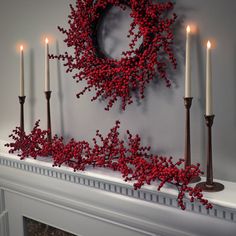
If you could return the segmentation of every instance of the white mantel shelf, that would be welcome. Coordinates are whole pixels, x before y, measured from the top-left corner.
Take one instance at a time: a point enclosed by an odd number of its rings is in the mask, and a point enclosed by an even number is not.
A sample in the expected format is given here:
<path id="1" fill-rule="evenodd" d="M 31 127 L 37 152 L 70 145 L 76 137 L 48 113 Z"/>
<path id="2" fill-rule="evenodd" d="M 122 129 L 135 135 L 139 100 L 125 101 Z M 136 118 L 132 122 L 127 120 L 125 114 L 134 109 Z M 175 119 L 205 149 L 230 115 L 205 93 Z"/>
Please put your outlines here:
<path id="1" fill-rule="evenodd" d="M 52 207 L 56 206 L 61 209 L 78 214 L 82 217 L 89 217 L 90 220 L 96 220 L 110 225 L 107 229 L 107 231 L 112 224 L 114 231 L 111 235 L 178 235 L 219 235 L 236 236 L 236 183 L 224 181 L 219 181 L 225 185 L 225 190 L 218 193 L 205 193 L 205 196 L 214 206 L 213 210 L 206 210 L 200 203 L 192 203 L 186 198 L 186 211 L 183 211 L 178 208 L 176 200 L 177 194 L 177 190 L 172 186 L 165 187 L 159 192 L 156 190 L 158 185 L 153 184 L 148 186 L 144 186 L 138 191 L 133 190 L 133 183 L 127 183 L 123 181 L 119 173 L 102 168 L 98 169 L 89 169 L 83 172 L 75 172 L 70 168 L 63 166 L 61 168 L 53 167 L 51 161 L 47 158 L 32 159 L 20 160 L 17 155 L 8 154 L 7 149 L 1 144 L 0 159 L 0 200 L 2 194 L 2 199 L 0 202 L 0 236 L 21 236 L 21 234 L 14 235 L 17 230 L 15 223 L 10 223 L 14 216 L 13 210 L 20 206 L 9 201 L 15 196 L 19 196 L 19 201 L 23 202 L 26 197 L 28 204 L 36 201 L 40 204 L 45 204 Z M 80 231 L 74 226 L 69 224 L 63 225 L 63 221 L 47 218 L 48 212 L 43 217 L 43 213 L 34 215 L 26 210 L 21 209 L 24 215 L 40 221 L 46 223 L 48 222 L 58 227 L 81 236 L 108 235 L 103 232 L 107 228 L 104 226 L 100 234 L 98 228 L 93 235 L 87 227 Z M 121 233 L 120 228 L 130 233 Z M 118 228 L 119 233 L 115 233 L 117 226 Z M 19 225 L 23 222 L 19 221 Z M 213 234 L 208 234 L 212 231 Z"/>

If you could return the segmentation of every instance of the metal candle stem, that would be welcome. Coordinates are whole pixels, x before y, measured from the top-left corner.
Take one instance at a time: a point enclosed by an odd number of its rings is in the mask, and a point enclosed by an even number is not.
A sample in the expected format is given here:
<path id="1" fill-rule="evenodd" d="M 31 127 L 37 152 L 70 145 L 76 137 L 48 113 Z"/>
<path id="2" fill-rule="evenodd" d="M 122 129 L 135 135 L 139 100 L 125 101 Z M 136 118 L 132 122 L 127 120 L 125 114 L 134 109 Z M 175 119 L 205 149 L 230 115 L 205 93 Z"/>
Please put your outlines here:
<path id="1" fill-rule="evenodd" d="M 26 97 L 27 96 L 19 96 L 20 108 L 20 127 L 23 132 L 24 130 L 24 105 Z"/>
<path id="2" fill-rule="evenodd" d="M 206 124 L 208 129 L 207 134 L 208 132 L 208 140 L 207 159 L 207 173 L 206 182 L 202 182 L 196 185 L 199 187 L 204 190 L 202 191 L 211 192 L 216 192 L 221 191 L 224 189 L 224 185 L 221 184 L 213 181 L 213 171 L 212 152 L 212 127 L 214 120 L 215 115 L 205 115 Z"/>
<path id="3" fill-rule="evenodd" d="M 190 125 L 190 110 L 192 103 L 193 98 L 191 97 L 185 97 L 184 99 L 184 103 L 186 110 L 186 116 L 185 133 L 185 168 L 191 165 L 191 142 Z M 191 181 L 191 183 L 195 183 L 200 181 L 202 179 L 199 177 L 194 177 Z"/>
<path id="4" fill-rule="evenodd" d="M 45 91 L 45 94 L 47 102 L 47 128 L 49 132 L 47 138 L 50 143 L 52 139 L 51 124 L 51 120 L 50 109 L 50 105 L 51 91 Z"/>
<path id="5" fill-rule="evenodd" d="M 184 103 L 186 110 L 186 118 L 185 135 L 185 168 L 191 165 L 191 146 L 190 129 L 190 110 L 192 103 L 192 97 L 187 97 L 185 98 L 184 99 Z"/>

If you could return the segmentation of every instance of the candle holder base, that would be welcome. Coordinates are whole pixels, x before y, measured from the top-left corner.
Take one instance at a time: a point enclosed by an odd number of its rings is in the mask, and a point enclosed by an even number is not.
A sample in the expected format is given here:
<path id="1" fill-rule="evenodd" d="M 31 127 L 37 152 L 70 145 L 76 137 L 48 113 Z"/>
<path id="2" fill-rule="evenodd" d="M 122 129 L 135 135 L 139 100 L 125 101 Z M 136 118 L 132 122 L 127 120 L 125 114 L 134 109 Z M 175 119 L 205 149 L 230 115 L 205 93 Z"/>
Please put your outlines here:
<path id="1" fill-rule="evenodd" d="M 207 182 L 203 182 L 199 183 L 195 186 L 200 188 L 205 192 L 219 192 L 223 190 L 224 190 L 224 185 L 220 183 L 216 182 L 213 182 L 213 184 L 209 184 L 208 186 Z"/>
<path id="2" fill-rule="evenodd" d="M 193 177 L 190 181 L 190 183 L 197 183 L 201 181 L 201 177 L 199 176 L 195 176 L 197 177 Z"/>

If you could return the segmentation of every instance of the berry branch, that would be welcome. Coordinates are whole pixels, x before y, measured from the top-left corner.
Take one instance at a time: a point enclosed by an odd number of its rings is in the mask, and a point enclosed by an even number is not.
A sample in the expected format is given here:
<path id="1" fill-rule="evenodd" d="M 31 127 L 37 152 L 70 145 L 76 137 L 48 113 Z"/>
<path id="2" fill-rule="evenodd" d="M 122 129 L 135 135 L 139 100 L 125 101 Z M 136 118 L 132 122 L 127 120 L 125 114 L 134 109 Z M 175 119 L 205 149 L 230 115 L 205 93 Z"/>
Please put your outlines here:
<path id="1" fill-rule="evenodd" d="M 40 156 L 51 156 L 54 167 L 64 165 L 71 167 L 75 171 L 84 171 L 88 166 L 108 168 L 120 172 L 124 181 L 134 181 L 134 190 L 140 189 L 145 184 L 151 185 L 154 182 L 160 183 L 157 189 L 159 192 L 163 186 L 167 183 L 177 187 L 178 191 L 178 204 L 184 211 L 185 207 L 184 202 L 184 197 L 189 197 L 191 202 L 200 201 L 207 209 L 211 209 L 212 205 L 207 200 L 203 198 L 202 189 L 190 186 L 191 179 L 202 174 L 199 164 L 189 166 L 183 169 L 184 160 L 181 159 L 176 162 L 173 161 L 172 157 L 168 158 L 155 155 L 150 153 L 150 147 L 141 145 L 141 139 L 139 135 L 133 135 L 127 130 L 127 141 L 122 140 L 119 133 L 120 123 L 118 120 L 115 125 L 105 137 L 97 130 L 96 135 L 93 139 L 93 144 L 91 145 L 86 141 L 78 141 L 71 139 L 68 143 L 64 144 L 63 139 L 55 135 L 50 143 L 48 142 L 47 135 L 49 131 L 39 129 L 39 121 L 37 121 L 32 131 L 27 136 L 18 126 L 10 136 L 14 142 L 4 145 L 10 148 L 9 153 L 13 153 L 17 152 L 21 159 L 30 158 L 36 158 Z"/>

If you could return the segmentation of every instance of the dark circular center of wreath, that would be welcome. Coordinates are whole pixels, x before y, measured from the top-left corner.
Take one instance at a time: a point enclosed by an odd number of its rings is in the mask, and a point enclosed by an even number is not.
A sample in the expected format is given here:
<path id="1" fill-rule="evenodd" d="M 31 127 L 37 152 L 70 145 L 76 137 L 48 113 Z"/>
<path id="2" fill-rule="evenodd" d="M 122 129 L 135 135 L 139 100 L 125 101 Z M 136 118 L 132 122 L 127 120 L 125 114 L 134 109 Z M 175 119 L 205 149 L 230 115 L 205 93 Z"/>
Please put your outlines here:
<path id="1" fill-rule="evenodd" d="M 96 28 L 94 34 L 94 43 L 96 46 L 96 50 L 99 57 L 104 58 L 112 58 L 118 60 L 122 58 L 122 53 L 130 50 L 130 45 L 132 38 L 128 38 L 127 35 L 129 34 L 130 26 L 133 20 L 130 16 L 131 8 L 127 6 L 125 10 L 121 9 L 120 7 L 114 6 L 109 5 L 101 14 L 101 16 L 96 23 Z M 142 37 L 136 42 L 134 49 L 140 48 L 143 40 Z M 137 28 L 136 28 L 134 32 L 137 32 Z"/>

